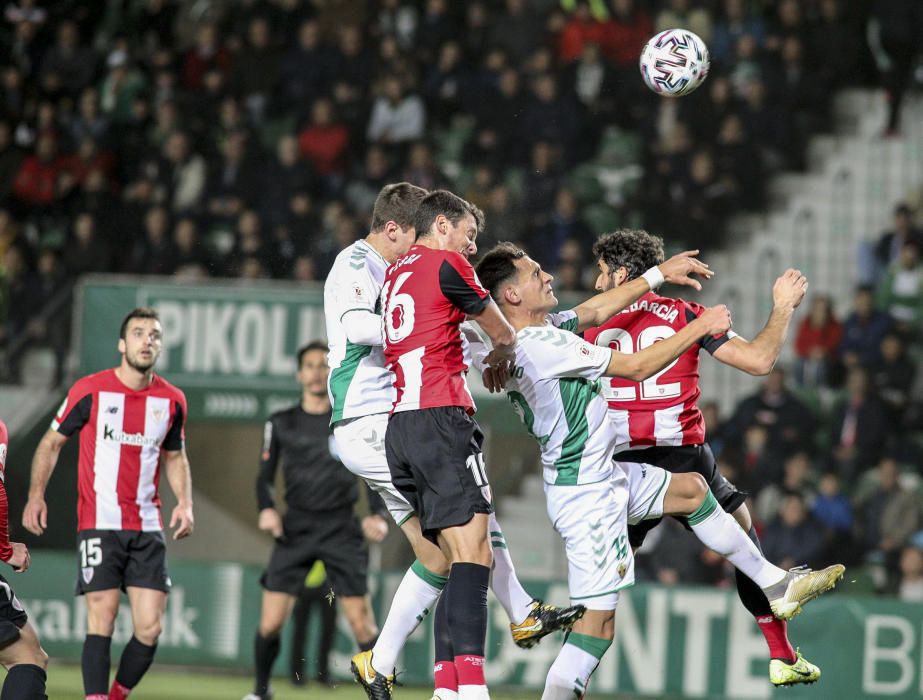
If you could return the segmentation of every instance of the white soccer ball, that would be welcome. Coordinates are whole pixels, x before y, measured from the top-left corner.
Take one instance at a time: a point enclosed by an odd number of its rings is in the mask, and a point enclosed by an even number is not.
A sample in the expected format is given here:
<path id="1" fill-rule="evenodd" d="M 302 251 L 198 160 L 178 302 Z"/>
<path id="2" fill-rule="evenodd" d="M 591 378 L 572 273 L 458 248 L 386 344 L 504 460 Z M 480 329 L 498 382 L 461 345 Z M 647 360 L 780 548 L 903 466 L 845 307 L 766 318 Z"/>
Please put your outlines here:
<path id="1" fill-rule="evenodd" d="M 671 96 L 678 96 L 689 94 L 704 82 L 709 70 L 710 61 L 707 47 L 701 38 L 692 32 L 684 29 L 670 29 L 659 33 L 650 39 L 642 50 L 639 63 L 643 80 L 649 88 L 660 95 Z"/>

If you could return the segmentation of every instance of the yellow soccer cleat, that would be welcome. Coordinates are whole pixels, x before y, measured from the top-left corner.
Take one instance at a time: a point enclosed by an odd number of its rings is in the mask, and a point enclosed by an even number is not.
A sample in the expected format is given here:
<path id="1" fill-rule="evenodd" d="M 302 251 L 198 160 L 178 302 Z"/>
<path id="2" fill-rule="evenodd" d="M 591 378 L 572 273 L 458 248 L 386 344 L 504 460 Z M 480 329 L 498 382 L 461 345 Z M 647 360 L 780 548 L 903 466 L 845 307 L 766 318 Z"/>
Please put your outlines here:
<path id="1" fill-rule="evenodd" d="M 777 687 L 790 686 L 800 684 L 813 684 L 821 677 L 821 670 L 815 665 L 807 661 L 796 648 L 796 661 L 790 664 L 780 659 L 771 659 L 769 666 L 769 678 L 771 683 Z"/>
<path id="2" fill-rule="evenodd" d="M 536 645 L 545 636 L 557 630 L 570 630 L 577 621 L 582 618 L 586 610 L 584 606 L 580 605 L 564 608 L 546 604 L 537 598 L 532 605 L 530 614 L 524 621 L 518 624 L 510 624 L 511 633 L 514 641 L 520 648 L 530 648 Z"/>
<path id="3" fill-rule="evenodd" d="M 824 593 L 832 589 L 845 572 L 845 567 L 839 563 L 818 571 L 814 571 L 804 567 L 792 568 L 781 581 L 764 589 L 764 593 L 769 601 L 772 612 L 778 619 L 789 620 L 801 612 L 803 605 Z"/>
<path id="4" fill-rule="evenodd" d="M 370 700 L 391 700 L 394 681 L 394 676 L 387 676 L 376 672 L 372 664 L 372 650 L 365 650 L 353 656 L 351 662 L 351 670 L 357 682 L 362 686 Z"/>

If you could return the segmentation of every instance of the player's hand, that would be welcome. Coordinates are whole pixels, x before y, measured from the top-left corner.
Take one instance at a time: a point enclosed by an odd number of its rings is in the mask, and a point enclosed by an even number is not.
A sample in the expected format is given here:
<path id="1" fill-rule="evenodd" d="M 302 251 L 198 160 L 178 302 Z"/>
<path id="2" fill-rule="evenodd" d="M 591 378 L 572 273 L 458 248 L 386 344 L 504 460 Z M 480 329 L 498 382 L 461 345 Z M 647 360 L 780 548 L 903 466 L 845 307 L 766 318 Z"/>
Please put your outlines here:
<path id="1" fill-rule="evenodd" d="M 490 380 L 493 384 L 502 388 L 506 383 L 510 376 L 515 358 L 515 352 L 512 346 L 503 346 L 505 347 L 495 348 L 485 357 L 484 362 L 493 372 Z"/>
<path id="2" fill-rule="evenodd" d="M 482 381 L 486 389 L 491 393 L 498 393 L 503 391 L 506 382 L 501 380 L 501 373 L 497 370 L 491 367 L 486 367 L 482 373 Z"/>
<path id="3" fill-rule="evenodd" d="M 702 288 L 700 282 L 690 275 L 697 275 L 705 279 L 710 279 L 714 274 L 707 264 L 693 257 L 699 253 L 698 249 L 681 252 L 658 266 L 666 282 L 692 287 L 698 291 Z"/>
<path id="4" fill-rule="evenodd" d="M 374 514 L 362 518 L 362 528 L 365 538 L 372 542 L 382 542 L 387 535 L 389 530 L 387 521 L 381 515 Z"/>
<path id="5" fill-rule="evenodd" d="M 281 517 L 276 509 L 272 508 L 264 508 L 259 513 L 258 524 L 258 528 L 263 531 L 269 532 L 276 539 L 281 538 L 284 532 Z"/>
<path id="6" fill-rule="evenodd" d="M 773 287 L 773 302 L 775 307 L 792 309 L 797 308 L 803 299 L 808 288 L 808 281 L 801 271 L 790 268 L 777 279 Z"/>
<path id="7" fill-rule="evenodd" d="M 706 327 L 706 335 L 720 335 L 727 332 L 731 328 L 732 324 L 731 315 L 729 309 L 724 305 L 718 305 L 713 307 L 708 307 L 699 317 L 703 322 Z"/>
<path id="8" fill-rule="evenodd" d="M 184 504 L 177 504 L 172 512 L 170 523 L 170 528 L 175 528 L 173 534 L 173 540 L 178 540 L 189 536 L 193 533 L 194 525 L 194 519 L 192 506 Z"/>
<path id="9" fill-rule="evenodd" d="M 42 535 L 47 528 L 47 505 L 42 497 L 30 497 L 23 512 L 22 523 L 26 530 L 33 534 L 38 536 Z"/>
<path id="10" fill-rule="evenodd" d="M 17 573 L 21 573 L 27 570 L 31 563 L 31 557 L 29 553 L 28 548 L 25 544 L 16 542 L 11 542 L 13 553 L 7 562 Z"/>

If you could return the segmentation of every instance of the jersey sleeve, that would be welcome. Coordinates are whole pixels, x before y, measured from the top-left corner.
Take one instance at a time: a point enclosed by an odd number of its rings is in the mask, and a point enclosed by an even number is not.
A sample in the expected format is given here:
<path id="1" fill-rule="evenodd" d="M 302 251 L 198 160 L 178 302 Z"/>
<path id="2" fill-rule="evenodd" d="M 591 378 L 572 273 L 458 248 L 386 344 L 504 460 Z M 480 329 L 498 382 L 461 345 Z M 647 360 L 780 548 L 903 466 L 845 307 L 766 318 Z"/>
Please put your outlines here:
<path id="1" fill-rule="evenodd" d="M 719 348 L 737 335 L 734 331 L 730 330 L 725 333 L 714 336 L 706 336 L 698 341 L 699 345 L 708 352 L 712 354 Z M 705 307 L 697 303 L 684 301 L 685 309 L 685 316 L 687 324 L 692 322 L 704 311 Z"/>
<path id="2" fill-rule="evenodd" d="M 162 449 L 168 451 L 177 451 L 182 450 L 185 442 L 185 424 L 187 412 L 186 398 L 181 392 L 175 401 L 175 407 L 173 420 L 162 444 Z"/>
<path id="3" fill-rule="evenodd" d="M 463 347 L 466 363 L 470 367 L 475 367 L 478 371 L 483 372 L 486 366 L 485 360 L 489 352 L 489 348 L 482 337 L 470 322 L 461 323 L 459 327 L 464 342 Z"/>
<path id="4" fill-rule="evenodd" d="M 450 253 L 441 264 L 439 270 L 439 282 L 442 293 L 449 301 L 468 315 L 477 315 L 490 303 L 489 293 L 482 286 L 471 264 L 462 255 L 455 253 Z"/>
<path id="5" fill-rule="evenodd" d="M 376 313 L 379 291 L 379 286 L 374 280 L 367 264 L 362 261 L 361 265 L 351 264 L 340 267 L 336 274 L 341 277 L 338 281 L 336 298 L 340 319 L 349 312 L 358 310 Z"/>
<path id="6" fill-rule="evenodd" d="M 547 319 L 550 324 L 560 329 L 576 333 L 578 326 L 578 320 L 577 313 L 572 309 L 559 312 L 553 312 L 547 315 Z"/>
<path id="7" fill-rule="evenodd" d="M 70 437 L 79 430 L 89 421 L 93 400 L 93 392 L 82 380 L 75 383 L 69 391 L 67 396 L 59 407 L 50 427 L 65 436 Z"/>
<path id="8" fill-rule="evenodd" d="M 584 378 L 590 380 L 595 380 L 602 376 L 607 368 L 611 358 L 611 349 L 594 345 L 567 331 L 547 327 L 530 329 L 521 335 L 522 339 L 528 343 L 523 349 L 527 354 L 542 378 Z"/>
<path id="9" fill-rule="evenodd" d="M 256 481 L 256 490 L 258 510 L 275 507 L 274 487 L 279 458 L 279 445 L 273 417 L 265 422 L 259 470 Z"/>

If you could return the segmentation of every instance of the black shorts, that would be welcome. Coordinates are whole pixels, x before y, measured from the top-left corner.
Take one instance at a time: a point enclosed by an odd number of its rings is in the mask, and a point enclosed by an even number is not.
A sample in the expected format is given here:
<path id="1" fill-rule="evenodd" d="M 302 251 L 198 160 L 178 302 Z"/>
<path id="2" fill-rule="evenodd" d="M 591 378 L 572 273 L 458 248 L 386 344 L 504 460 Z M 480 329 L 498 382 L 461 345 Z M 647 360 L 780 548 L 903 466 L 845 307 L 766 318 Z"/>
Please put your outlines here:
<path id="1" fill-rule="evenodd" d="M 21 603 L 16 596 L 12 588 L 4 577 L 0 574 L 0 624 L 10 622 L 20 629 L 27 623 L 28 617 Z M 15 629 L 13 633 L 15 636 Z"/>
<path id="2" fill-rule="evenodd" d="M 172 584 L 167 571 L 165 538 L 162 531 L 100 530 L 92 529 L 79 531 L 77 536 L 78 556 L 78 571 L 76 593 L 80 595 L 90 592 L 114 589 L 126 590 L 129 586 L 154 589 L 168 593 Z"/>
<path id="3" fill-rule="evenodd" d="M 318 559 L 324 563 L 333 590 L 337 596 L 364 596 L 367 592 L 368 552 L 359 521 L 352 509 L 327 512 L 308 517 L 291 518 L 286 515 L 283 537 L 276 539 L 268 565 L 260 580 L 262 587 L 268 591 L 298 595 L 304 587 L 307 574 Z"/>
<path id="4" fill-rule="evenodd" d="M 385 438 L 386 455 L 393 484 L 409 502 L 419 517 L 423 534 L 434 543 L 439 530 L 468 523 L 476 513 L 490 514 L 493 510 L 482 452 L 483 435 L 476 421 L 461 407 L 440 407 L 395 413 L 390 418 Z"/>
<path id="5" fill-rule="evenodd" d="M 663 446 L 617 453 L 614 458 L 618 461 L 644 463 L 660 467 L 672 473 L 698 473 L 703 476 L 716 500 L 725 512 L 734 513 L 746 500 L 747 494 L 739 490 L 720 473 L 710 446 L 706 443 L 701 445 Z M 640 547 L 649 531 L 658 525 L 661 518 L 642 521 L 628 527 L 629 541 L 633 548 Z M 678 518 L 685 525 L 685 518 Z"/>

